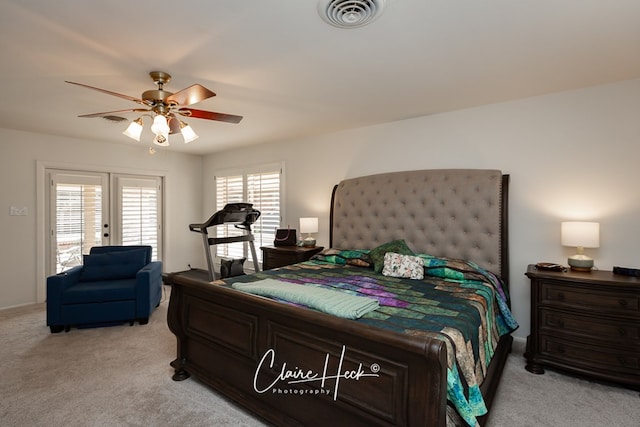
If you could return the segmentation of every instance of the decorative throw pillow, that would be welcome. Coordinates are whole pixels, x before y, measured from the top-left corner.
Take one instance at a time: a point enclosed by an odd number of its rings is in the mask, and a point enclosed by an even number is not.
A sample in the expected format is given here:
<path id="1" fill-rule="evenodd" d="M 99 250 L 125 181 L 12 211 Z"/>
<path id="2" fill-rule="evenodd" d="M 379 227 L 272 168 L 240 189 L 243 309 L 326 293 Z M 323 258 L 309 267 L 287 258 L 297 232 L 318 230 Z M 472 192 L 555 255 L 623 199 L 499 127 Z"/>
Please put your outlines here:
<path id="1" fill-rule="evenodd" d="M 422 259 L 417 256 L 407 255 L 403 255 L 391 252 L 386 252 L 384 259 L 384 265 L 382 273 L 385 276 L 407 278 L 420 280 L 424 278 L 424 264 Z"/>
<path id="2" fill-rule="evenodd" d="M 146 251 L 142 249 L 135 250 L 111 252 L 87 255 L 83 255 L 83 266 L 79 280 L 85 282 L 90 281 L 113 280 L 135 278 L 138 271 L 146 265 Z"/>
<path id="3" fill-rule="evenodd" d="M 403 255 L 415 255 L 411 249 L 409 248 L 404 240 L 396 240 L 389 242 L 385 243 L 373 249 L 369 252 L 369 256 L 373 262 L 374 268 L 375 273 L 381 273 L 384 266 L 384 257 L 387 252 L 392 252 L 397 253 Z"/>

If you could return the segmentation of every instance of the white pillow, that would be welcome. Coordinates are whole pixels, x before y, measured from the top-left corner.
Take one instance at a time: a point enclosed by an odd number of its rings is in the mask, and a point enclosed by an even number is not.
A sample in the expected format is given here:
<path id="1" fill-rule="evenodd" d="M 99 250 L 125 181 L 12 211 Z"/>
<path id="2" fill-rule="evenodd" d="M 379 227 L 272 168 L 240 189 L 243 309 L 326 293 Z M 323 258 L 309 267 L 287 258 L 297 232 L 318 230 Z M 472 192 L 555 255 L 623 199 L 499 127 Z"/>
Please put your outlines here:
<path id="1" fill-rule="evenodd" d="M 424 263 L 422 259 L 417 256 L 403 255 L 391 252 L 387 252 L 384 257 L 384 266 L 382 272 L 383 276 L 397 277 L 415 279 L 424 279 Z"/>

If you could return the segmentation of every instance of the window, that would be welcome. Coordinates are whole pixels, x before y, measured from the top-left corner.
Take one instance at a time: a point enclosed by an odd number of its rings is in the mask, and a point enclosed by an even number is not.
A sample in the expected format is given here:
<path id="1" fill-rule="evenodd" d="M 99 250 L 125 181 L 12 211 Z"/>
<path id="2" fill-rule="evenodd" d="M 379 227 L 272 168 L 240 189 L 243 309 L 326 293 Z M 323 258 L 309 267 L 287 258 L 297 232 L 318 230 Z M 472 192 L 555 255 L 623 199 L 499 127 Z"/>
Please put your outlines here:
<path id="1" fill-rule="evenodd" d="M 275 230 L 279 227 L 281 218 L 281 187 L 283 179 L 283 169 L 281 165 L 275 164 L 249 169 L 242 172 L 223 174 L 216 176 L 216 209 L 221 210 L 226 204 L 231 203 L 243 202 L 252 203 L 254 208 L 261 212 L 260 218 L 252 225 L 252 232 L 257 253 L 258 262 L 262 263 L 262 255 L 258 247 L 272 244 L 275 236 Z M 249 261 L 253 261 L 250 255 L 247 242 L 239 242 L 230 244 L 216 246 L 216 256 L 236 258 L 246 257 Z M 226 237 L 242 235 L 243 231 L 235 228 L 233 224 L 215 226 L 216 237 Z"/>

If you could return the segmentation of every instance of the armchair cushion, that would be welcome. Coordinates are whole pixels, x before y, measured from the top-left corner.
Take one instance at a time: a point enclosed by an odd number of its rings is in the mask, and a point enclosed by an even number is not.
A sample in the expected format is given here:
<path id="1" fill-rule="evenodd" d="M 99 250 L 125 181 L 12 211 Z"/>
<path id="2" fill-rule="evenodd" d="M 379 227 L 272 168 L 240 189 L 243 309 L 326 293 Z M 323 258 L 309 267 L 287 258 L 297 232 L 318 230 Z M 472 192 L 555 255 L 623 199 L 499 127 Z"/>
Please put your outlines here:
<path id="1" fill-rule="evenodd" d="M 83 255 L 83 268 L 80 275 L 79 282 L 89 282 L 135 278 L 137 272 L 147 264 L 146 259 L 146 251 L 143 249 L 133 249 L 135 250 L 101 253 L 94 253 L 87 255 Z"/>
<path id="2" fill-rule="evenodd" d="M 87 282 L 79 282 L 69 288 L 63 293 L 61 298 L 62 304 L 77 304 L 96 303 L 108 301 L 136 300 L 135 290 L 136 284 L 136 278 L 132 279 L 125 279 L 105 281 Z"/>

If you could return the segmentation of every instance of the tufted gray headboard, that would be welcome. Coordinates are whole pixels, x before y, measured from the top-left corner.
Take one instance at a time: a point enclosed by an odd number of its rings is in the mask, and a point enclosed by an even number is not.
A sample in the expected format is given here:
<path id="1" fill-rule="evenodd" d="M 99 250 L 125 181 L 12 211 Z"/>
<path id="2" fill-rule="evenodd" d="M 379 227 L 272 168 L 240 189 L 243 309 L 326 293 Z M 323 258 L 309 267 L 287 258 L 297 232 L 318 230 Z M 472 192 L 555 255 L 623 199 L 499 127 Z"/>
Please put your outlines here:
<path id="1" fill-rule="evenodd" d="M 334 187 L 330 219 L 330 247 L 345 249 L 371 249 L 383 243 L 397 239 L 404 239 L 414 252 L 446 257 L 470 260 L 500 276 L 506 283 L 509 278 L 508 239 L 508 176 L 497 170 L 465 169 L 442 169 L 384 173 L 344 180 Z"/>

